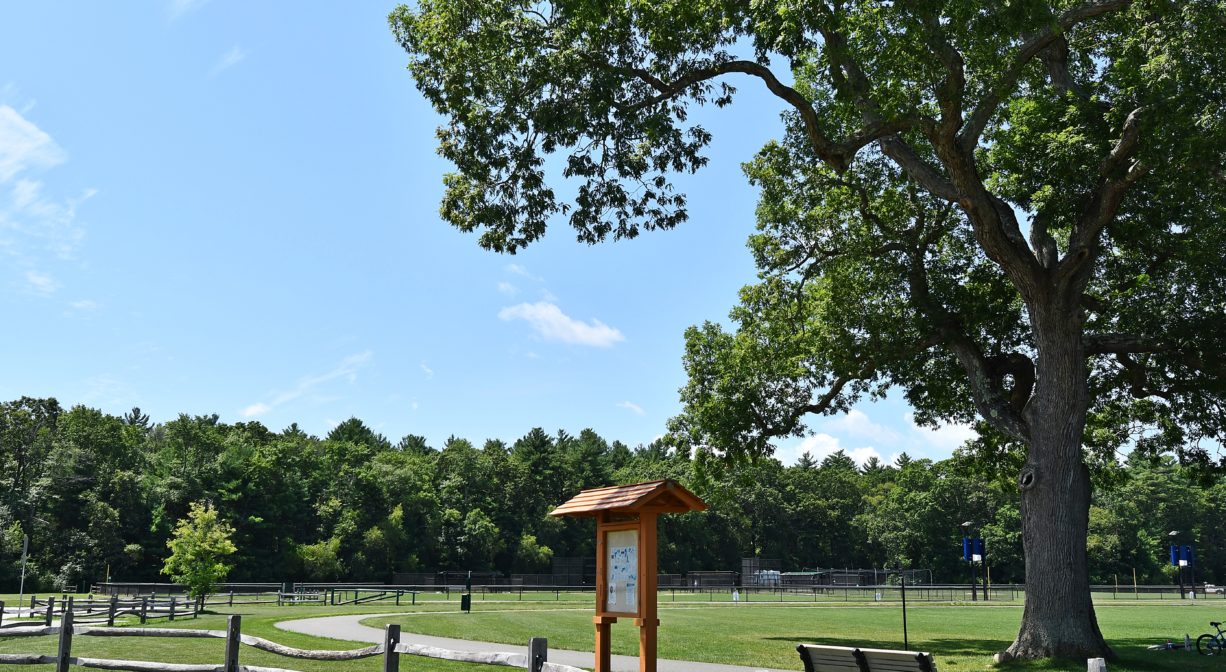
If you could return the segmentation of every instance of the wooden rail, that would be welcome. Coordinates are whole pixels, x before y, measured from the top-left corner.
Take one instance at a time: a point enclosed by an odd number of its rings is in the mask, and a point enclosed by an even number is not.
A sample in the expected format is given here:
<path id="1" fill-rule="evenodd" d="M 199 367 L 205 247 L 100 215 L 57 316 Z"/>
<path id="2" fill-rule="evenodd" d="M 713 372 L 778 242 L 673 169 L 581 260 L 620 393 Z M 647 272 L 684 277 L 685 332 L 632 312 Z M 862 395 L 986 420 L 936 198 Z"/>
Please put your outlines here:
<path id="1" fill-rule="evenodd" d="M 56 613 L 63 614 L 69 611 L 91 615 L 96 613 L 100 619 L 105 615 L 107 626 L 113 626 L 117 617 L 128 615 L 138 617 L 143 625 L 150 618 L 166 618 L 172 621 L 179 617 L 188 616 L 197 617 L 194 601 L 174 597 L 160 598 L 153 596 L 123 599 L 113 595 L 106 599 L 95 599 L 91 596 L 84 600 L 76 600 L 71 597 L 62 597 L 59 601 L 53 596 L 42 600 L 35 596 L 30 596 L 29 615 L 34 616 L 36 612 L 42 612 L 45 626 L 50 626 Z"/>
<path id="2" fill-rule="evenodd" d="M 290 658 L 333 661 L 353 660 L 383 655 L 383 672 L 399 672 L 400 655 L 409 655 L 446 660 L 523 668 L 533 672 L 585 672 L 581 669 L 547 662 L 547 641 L 543 638 L 531 638 L 527 653 L 487 653 L 465 652 L 411 644 L 400 643 L 400 625 L 392 624 L 386 626 L 384 643 L 353 650 L 308 650 L 285 646 L 262 638 L 241 634 L 241 615 L 228 616 L 227 630 L 203 630 L 164 628 L 132 628 L 74 625 L 74 611 L 71 598 L 58 626 L 36 625 L 0 630 L 0 637 L 33 637 L 59 635 L 56 655 L 16 653 L 0 654 L 0 665 L 50 664 L 55 666 L 56 672 L 67 672 L 70 666 L 138 672 L 295 672 L 286 669 L 239 665 L 239 644 Z M 219 638 L 227 641 L 222 664 L 186 664 L 87 658 L 71 656 L 73 636 L 131 637 Z"/>

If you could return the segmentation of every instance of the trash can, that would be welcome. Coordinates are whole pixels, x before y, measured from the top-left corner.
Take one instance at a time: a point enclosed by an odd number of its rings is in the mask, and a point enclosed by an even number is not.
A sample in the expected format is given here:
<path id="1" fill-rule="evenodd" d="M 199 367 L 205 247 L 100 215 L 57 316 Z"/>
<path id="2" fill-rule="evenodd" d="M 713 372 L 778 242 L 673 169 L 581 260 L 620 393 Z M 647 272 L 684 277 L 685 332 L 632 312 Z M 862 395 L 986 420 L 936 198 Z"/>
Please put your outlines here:
<path id="1" fill-rule="evenodd" d="M 471 594 L 466 593 L 461 596 L 460 605 L 461 611 L 466 612 L 470 612 L 471 608 Z"/>

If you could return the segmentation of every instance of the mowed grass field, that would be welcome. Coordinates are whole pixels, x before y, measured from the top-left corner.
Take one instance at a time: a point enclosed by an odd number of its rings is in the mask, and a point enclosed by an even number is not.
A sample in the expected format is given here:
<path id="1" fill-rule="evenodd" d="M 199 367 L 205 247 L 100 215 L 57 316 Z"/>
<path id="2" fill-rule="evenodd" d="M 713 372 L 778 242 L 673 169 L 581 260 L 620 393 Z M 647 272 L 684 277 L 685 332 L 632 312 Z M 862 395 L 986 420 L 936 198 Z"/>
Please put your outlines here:
<path id="1" fill-rule="evenodd" d="M 369 643 L 312 637 L 276 629 L 274 622 L 327 615 L 362 613 L 376 614 L 406 610 L 390 603 L 386 605 L 351 607 L 252 605 L 218 609 L 195 618 L 178 618 L 172 623 L 163 618 L 149 621 L 146 627 L 225 630 L 228 614 L 242 614 L 242 634 L 258 636 L 288 646 L 309 649 L 353 649 L 367 647 Z M 74 637 L 72 655 L 86 657 L 178 663 L 221 664 L 225 646 L 222 639 Z M 378 656 L 361 660 L 336 662 L 293 659 L 243 646 L 240 655 L 241 664 L 297 670 L 304 672 L 377 672 L 382 669 L 382 658 Z M 57 637 L 0 638 L 0 653 L 34 653 L 51 655 L 56 651 Z M 489 667 L 420 658 L 402 658 L 401 669 L 413 672 L 465 672 L 490 671 Z M 0 666 L 0 670 L 54 670 L 53 665 Z M 447 605 L 435 603 L 417 609 L 437 609 Z M 134 619 L 126 619 L 125 625 L 140 627 Z M 78 620 L 88 617 L 78 614 Z"/>
<path id="2" fill-rule="evenodd" d="M 896 603 L 877 606 L 799 605 L 663 605 L 660 610 L 659 654 L 665 658 L 800 670 L 802 666 L 794 647 L 799 642 L 903 649 L 901 608 Z M 1185 632 L 1194 638 L 1209 629 L 1208 620 L 1226 620 L 1226 605 L 1212 603 L 1170 604 L 1098 604 L 1097 611 L 1100 626 L 1120 658 L 1108 668 L 1127 672 L 1197 670 L 1223 670 L 1226 661 L 1177 652 L 1150 652 L 1145 647 L 1171 639 L 1181 642 Z M 591 651 L 594 637 L 591 608 L 476 604 L 471 614 L 450 613 L 370 618 L 365 623 L 379 627 L 390 622 L 399 623 L 406 632 L 524 645 L 531 636 L 548 637 L 550 647 Z M 1021 605 L 918 605 L 907 608 L 910 649 L 933 652 L 941 670 L 993 670 L 992 654 L 1007 647 L 1016 633 L 1021 615 Z M 613 626 L 614 654 L 637 655 L 637 630 L 628 620 Z M 1008 664 L 1003 670 L 1086 670 L 1085 661 Z"/>
<path id="3" fill-rule="evenodd" d="M 669 603 L 661 596 L 660 656 L 667 658 L 802 670 L 794 645 L 800 642 L 902 649 L 901 605 L 764 603 Z M 313 637 L 282 631 L 273 625 L 279 621 L 339 614 L 368 614 L 365 623 L 376 628 L 390 622 L 400 623 L 403 631 L 506 643 L 509 650 L 520 650 L 532 636 L 548 637 L 550 647 L 591 651 L 593 637 L 591 594 L 586 600 L 522 601 L 518 599 L 475 601 L 472 614 L 458 613 L 458 603 L 429 600 L 414 606 L 389 602 L 355 606 L 295 606 L 255 605 L 216 609 L 197 618 L 150 621 L 150 626 L 224 630 L 228 613 L 243 615 L 242 632 L 303 649 L 357 649 L 367 644 Z M 1019 604 L 909 604 L 910 648 L 934 652 L 940 670 L 1085 670 L 1084 661 L 1009 664 L 1000 669 L 992 665 L 991 655 L 1007 646 L 1016 632 L 1022 610 Z M 1110 665 L 1112 671 L 1223 670 L 1226 661 L 1175 652 L 1150 652 L 1144 647 L 1169 639 L 1181 641 L 1185 631 L 1194 637 L 1208 630 L 1208 620 L 1226 620 L 1226 605 L 1218 602 L 1176 603 L 1107 601 L 1098 603 L 1099 624 L 1121 658 Z M 75 637 L 73 655 L 183 663 L 219 663 L 225 646 L 220 639 L 111 638 Z M 240 660 L 246 664 L 295 669 L 304 672 L 371 672 L 381 669 L 379 657 L 339 663 L 290 659 L 244 647 Z M 0 653 L 54 653 L 55 637 L 0 639 Z M 425 672 L 475 672 L 489 667 L 414 658 L 403 659 L 402 669 Z M 637 655 L 637 631 L 628 619 L 613 626 L 614 653 Z M 40 670 L 51 666 L 22 666 Z"/>

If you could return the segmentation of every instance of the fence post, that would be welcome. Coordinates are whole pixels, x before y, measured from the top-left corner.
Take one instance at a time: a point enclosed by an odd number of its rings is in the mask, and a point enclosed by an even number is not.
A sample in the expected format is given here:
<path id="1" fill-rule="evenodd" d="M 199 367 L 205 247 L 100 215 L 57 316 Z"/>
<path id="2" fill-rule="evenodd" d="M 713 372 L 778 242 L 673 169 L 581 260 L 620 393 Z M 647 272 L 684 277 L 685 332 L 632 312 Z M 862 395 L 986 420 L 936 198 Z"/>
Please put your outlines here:
<path id="1" fill-rule="evenodd" d="M 52 623 L 53 616 L 54 610 L 55 599 L 53 596 L 48 598 L 48 603 L 47 610 L 45 616 L 45 626 L 50 627 Z"/>
<path id="2" fill-rule="evenodd" d="M 140 623 L 145 624 L 147 619 L 148 599 L 150 599 L 146 596 L 141 598 L 140 617 Z"/>
<path id="3" fill-rule="evenodd" d="M 234 591 L 232 590 L 230 591 L 229 592 L 229 601 L 228 606 L 233 607 Z"/>
<path id="4" fill-rule="evenodd" d="M 29 613 L 32 617 L 35 607 L 36 609 L 36 602 L 37 598 L 36 595 L 31 595 Z"/>
<path id="5" fill-rule="evenodd" d="M 107 626 L 112 627 L 114 626 L 118 605 L 118 597 L 115 595 L 111 595 L 108 608 Z"/>
<path id="6" fill-rule="evenodd" d="M 548 658 L 547 649 L 547 638 L 537 637 L 530 638 L 528 647 L 529 651 L 529 664 L 528 668 L 529 672 L 542 672 L 544 665 Z"/>
<path id="7" fill-rule="evenodd" d="M 177 598 L 171 596 L 170 601 L 169 621 L 174 621 L 176 613 L 176 606 Z"/>
<path id="8" fill-rule="evenodd" d="M 0 600 L 0 625 L 1 627 L 3 623 L 4 609 L 5 605 L 4 601 Z"/>
<path id="9" fill-rule="evenodd" d="M 56 658 L 56 672 L 68 672 L 69 668 L 69 662 L 73 629 L 73 614 L 71 608 L 71 598 L 69 601 L 69 608 L 62 614 L 59 642 Z"/>
<path id="10" fill-rule="evenodd" d="M 400 640 L 400 624 L 387 624 L 385 632 L 383 672 L 399 672 L 399 653 L 394 649 Z"/>
<path id="11" fill-rule="evenodd" d="M 224 672 L 238 672 L 239 668 L 238 661 L 241 638 L 240 630 L 241 626 L 241 615 L 233 614 L 228 617 L 227 622 L 227 631 L 225 655 L 223 666 Z"/>

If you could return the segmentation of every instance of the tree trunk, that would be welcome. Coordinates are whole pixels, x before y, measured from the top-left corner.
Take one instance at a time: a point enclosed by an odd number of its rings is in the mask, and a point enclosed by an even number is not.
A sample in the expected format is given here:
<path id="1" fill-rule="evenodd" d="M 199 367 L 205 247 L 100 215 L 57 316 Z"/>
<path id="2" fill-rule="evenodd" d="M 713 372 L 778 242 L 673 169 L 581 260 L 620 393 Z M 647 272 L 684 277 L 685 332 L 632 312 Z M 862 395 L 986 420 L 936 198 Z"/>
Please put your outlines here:
<path id="1" fill-rule="evenodd" d="M 1006 653 L 1017 658 L 1114 658 L 1099 629 L 1092 603 L 1088 571 L 1087 540 L 1091 485 L 1081 449 L 1089 400 L 1086 368 L 1079 315 L 1067 312 L 1053 316 L 1034 311 L 1034 322 L 1038 351 L 1035 393 L 1025 411 L 1031 434 L 1028 459 L 1019 476 L 1026 577 L 1026 597 L 1020 632 Z"/>

